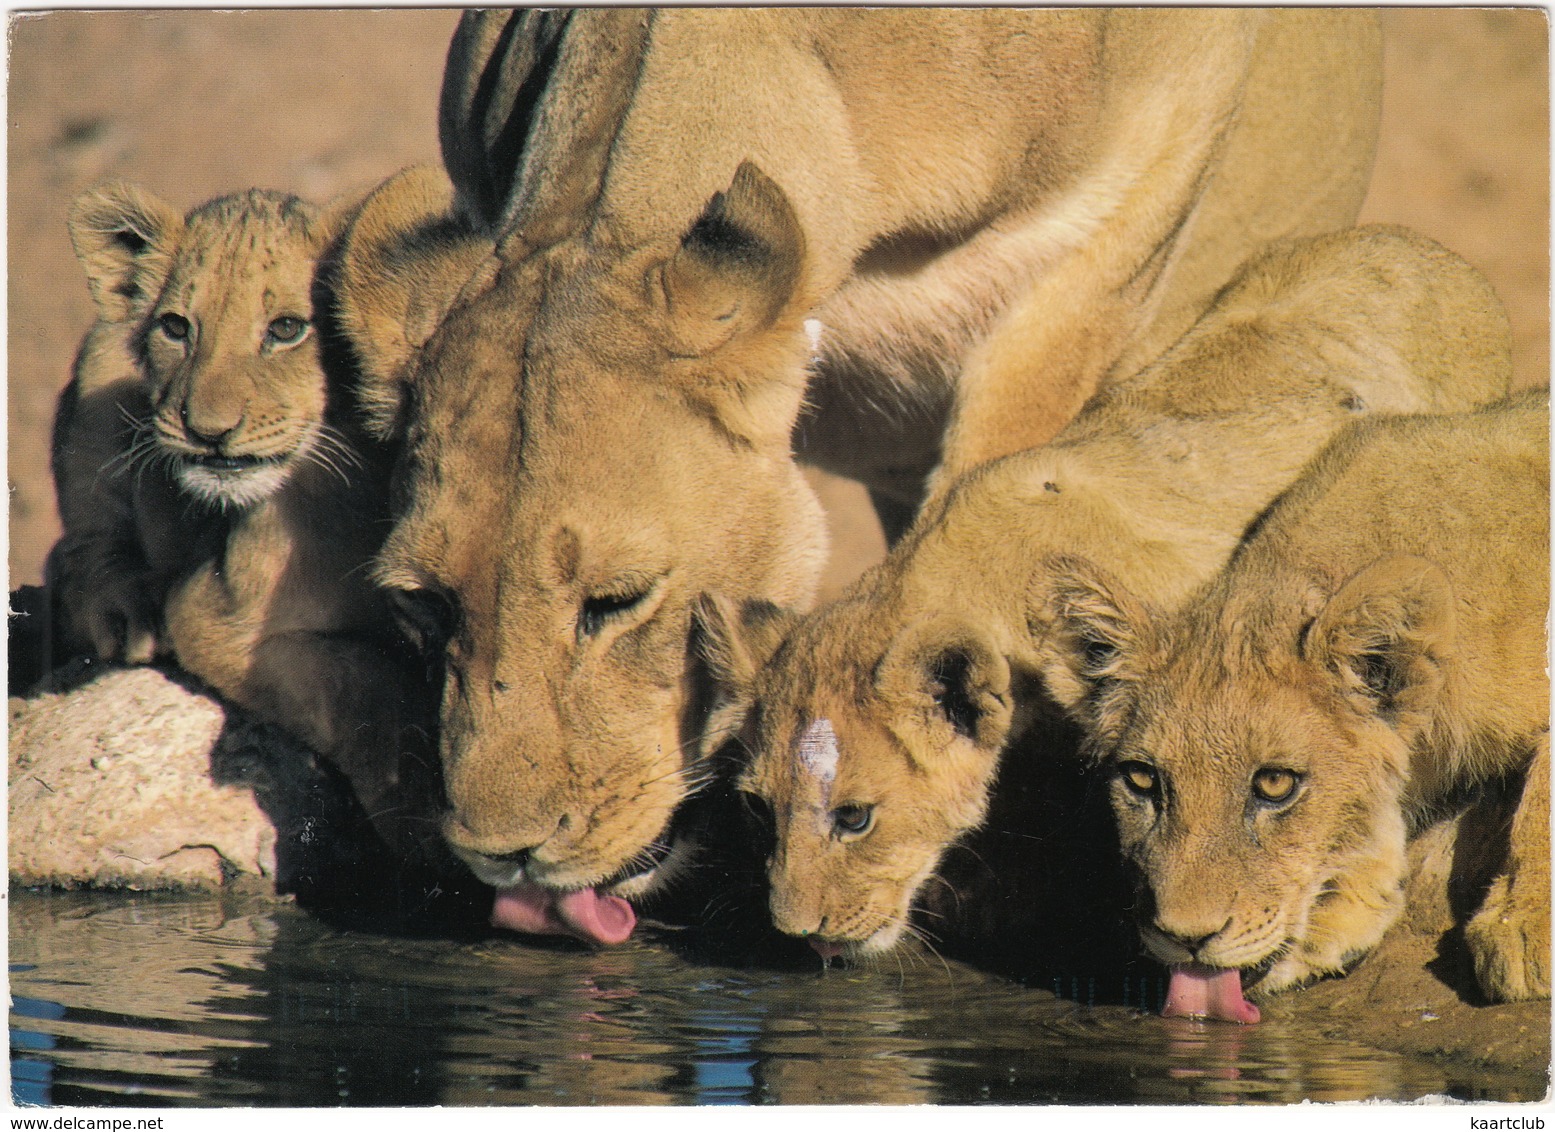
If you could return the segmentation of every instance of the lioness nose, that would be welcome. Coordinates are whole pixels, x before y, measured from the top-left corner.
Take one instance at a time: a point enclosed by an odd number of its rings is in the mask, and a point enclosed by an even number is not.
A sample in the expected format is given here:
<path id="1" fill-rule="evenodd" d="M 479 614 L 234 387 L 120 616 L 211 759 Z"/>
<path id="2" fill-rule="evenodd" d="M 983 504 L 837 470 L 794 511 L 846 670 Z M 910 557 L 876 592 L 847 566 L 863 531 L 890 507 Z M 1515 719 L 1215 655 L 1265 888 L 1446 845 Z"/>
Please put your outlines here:
<path id="1" fill-rule="evenodd" d="M 482 856 L 494 862 L 508 864 L 521 864 L 526 862 L 534 849 L 547 841 L 545 836 L 525 836 L 522 831 L 512 829 L 477 832 L 457 815 L 452 815 L 445 822 L 443 830 L 445 839 L 458 851 Z"/>
<path id="2" fill-rule="evenodd" d="M 1175 927 L 1165 924 L 1158 918 L 1153 926 L 1163 936 L 1195 955 L 1203 946 L 1229 926 L 1231 921 L 1229 917 L 1219 926 L 1207 932 L 1196 932 L 1191 928 Z"/>

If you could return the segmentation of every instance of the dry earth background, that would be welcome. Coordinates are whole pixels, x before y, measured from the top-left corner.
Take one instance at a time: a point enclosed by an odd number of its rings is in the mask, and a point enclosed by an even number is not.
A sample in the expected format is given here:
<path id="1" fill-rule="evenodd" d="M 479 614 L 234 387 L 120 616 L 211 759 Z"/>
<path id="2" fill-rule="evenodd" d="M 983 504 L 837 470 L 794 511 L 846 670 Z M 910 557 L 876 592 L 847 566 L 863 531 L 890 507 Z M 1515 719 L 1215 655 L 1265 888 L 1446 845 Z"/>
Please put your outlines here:
<path id="1" fill-rule="evenodd" d="M 435 108 L 443 58 L 456 11 L 71 12 L 13 15 L 9 28 L 8 385 L 9 566 L 11 587 L 41 582 L 42 560 L 59 532 L 46 459 L 54 402 L 93 313 L 66 234 L 65 213 L 75 194 L 105 179 L 132 179 L 181 208 L 235 189 L 265 185 L 319 200 L 366 189 L 404 165 L 437 160 Z M 1382 140 L 1372 189 L 1361 218 L 1408 224 L 1443 242 L 1486 272 L 1510 309 L 1518 385 L 1536 384 L 1549 376 L 1549 127 L 1547 18 L 1541 9 L 1392 9 L 1383 14 L 1386 54 Z M 1418 930 L 1399 932 L 1397 961 L 1284 1000 L 1276 1008 L 1360 1040 L 1463 1060 L 1526 1065 L 1548 1062 L 1548 1015 L 1540 1005 L 1478 1009 L 1452 999 L 1424 969 L 1441 928 L 1422 921 Z M 834 558 L 826 589 L 832 593 L 882 551 L 879 532 L 853 485 L 816 477 L 834 521 Z"/>

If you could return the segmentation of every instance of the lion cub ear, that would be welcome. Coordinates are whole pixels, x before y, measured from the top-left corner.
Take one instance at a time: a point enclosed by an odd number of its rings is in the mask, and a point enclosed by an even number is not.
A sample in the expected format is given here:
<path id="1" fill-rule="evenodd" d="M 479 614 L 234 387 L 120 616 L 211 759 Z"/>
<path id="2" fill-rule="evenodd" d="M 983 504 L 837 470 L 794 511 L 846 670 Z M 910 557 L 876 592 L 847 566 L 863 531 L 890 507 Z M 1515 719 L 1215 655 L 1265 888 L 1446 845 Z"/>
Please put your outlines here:
<path id="1" fill-rule="evenodd" d="M 1452 585 L 1444 570 L 1425 558 L 1395 554 L 1373 562 L 1344 583 L 1309 627 L 1303 649 L 1305 656 L 1333 679 L 1346 699 L 1361 713 L 1380 717 L 1410 743 L 1429 725 L 1433 708 L 1442 689 L 1456 641 L 1456 610 Z"/>
<path id="2" fill-rule="evenodd" d="M 987 635 L 965 620 L 942 616 L 908 625 L 891 643 L 876 670 L 875 685 L 893 719 L 915 720 L 948 739 L 968 741 L 985 754 L 998 754 L 1008 737 L 1013 720 L 1010 666 Z"/>
<path id="3" fill-rule="evenodd" d="M 805 241 L 799 221 L 783 190 L 749 161 L 740 164 L 728 189 L 715 195 L 682 239 L 678 248 L 668 261 L 650 270 L 648 284 L 666 313 L 671 353 L 686 357 L 704 357 L 743 334 L 772 325 L 795 295 L 805 254 Z"/>
<path id="4" fill-rule="evenodd" d="M 1126 678 L 1125 658 L 1142 653 L 1141 628 L 1151 622 L 1150 614 L 1120 585 L 1088 560 L 1067 556 L 1055 556 L 1041 561 L 1034 571 L 1027 590 L 1027 624 L 1038 660 L 1038 667 L 1048 694 L 1076 720 L 1094 733 L 1107 733 L 1110 714 L 1104 710 L 1103 694 Z"/>
<path id="5" fill-rule="evenodd" d="M 799 614 L 762 600 L 749 600 L 737 608 L 731 601 L 718 594 L 703 594 L 693 607 L 694 648 L 706 669 L 710 685 L 703 755 L 709 755 L 740 728 L 754 701 L 756 677 L 781 644 Z"/>
<path id="6" fill-rule="evenodd" d="M 165 284 L 185 225 L 182 216 L 167 204 L 135 185 L 116 181 L 87 191 L 74 200 L 67 221 L 74 250 L 88 277 L 89 288 L 102 317 L 111 322 L 124 321 L 158 295 Z"/>
<path id="7" fill-rule="evenodd" d="M 494 279 L 493 242 L 479 235 L 452 211 L 453 189 L 444 172 L 432 166 L 418 166 L 402 171 L 368 194 L 345 233 L 338 275 L 337 303 L 340 322 L 364 367 L 362 398 L 372 428 L 384 438 L 398 430 L 403 409 L 405 374 L 417 351 L 430 339 L 461 295 Z"/>

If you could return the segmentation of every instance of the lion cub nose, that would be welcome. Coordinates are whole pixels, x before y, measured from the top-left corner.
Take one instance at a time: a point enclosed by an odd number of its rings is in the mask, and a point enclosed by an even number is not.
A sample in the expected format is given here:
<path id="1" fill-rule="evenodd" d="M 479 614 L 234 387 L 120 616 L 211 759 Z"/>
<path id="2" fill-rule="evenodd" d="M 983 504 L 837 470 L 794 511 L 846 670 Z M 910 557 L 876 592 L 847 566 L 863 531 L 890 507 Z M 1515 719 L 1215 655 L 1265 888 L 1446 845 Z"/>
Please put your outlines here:
<path id="1" fill-rule="evenodd" d="M 186 402 L 180 407 L 180 418 L 186 434 L 192 439 L 215 449 L 241 425 L 242 411 L 235 414 L 209 409 L 202 411 Z"/>

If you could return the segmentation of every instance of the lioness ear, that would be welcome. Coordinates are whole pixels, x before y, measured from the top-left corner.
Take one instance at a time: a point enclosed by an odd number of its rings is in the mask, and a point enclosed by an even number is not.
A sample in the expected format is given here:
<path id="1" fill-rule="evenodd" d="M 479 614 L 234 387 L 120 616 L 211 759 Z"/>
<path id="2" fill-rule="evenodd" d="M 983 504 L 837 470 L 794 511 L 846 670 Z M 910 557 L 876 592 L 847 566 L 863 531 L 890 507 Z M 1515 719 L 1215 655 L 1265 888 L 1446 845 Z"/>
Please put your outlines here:
<path id="1" fill-rule="evenodd" d="M 667 316 L 670 352 L 691 358 L 709 354 L 740 334 L 770 326 L 796 292 L 806 246 L 798 219 L 784 192 L 748 160 L 739 166 L 728 189 L 715 195 L 682 239 L 680 247 L 667 262 L 649 271 L 650 294 L 656 287 Z"/>
<path id="2" fill-rule="evenodd" d="M 1328 673 L 1345 697 L 1362 713 L 1380 716 L 1409 743 L 1428 725 L 1455 643 L 1455 603 L 1451 581 L 1439 567 L 1424 558 L 1396 554 L 1373 562 L 1344 583 L 1307 630 L 1303 651 L 1308 659 Z"/>
<path id="3" fill-rule="evenodd" d="M 365 198 L 360 191 L 343 194 L 320 208 L 312 224 L 326 246 L 334 243 L 345 235 L 351 223 L 362 206 Z"/>
<path id="4" fill-rule="evenodd" d="M 1105 730 L 1101 701 L 1103 692 L 1122 678 L 1124 658 L 1140 649 L 1139 627 L 1148 623 L 1148 615 L 1129 594 L 1089 561 L 1067 556 L 1054 556 L 1038 563 L 1027 590 L 1027 622 L 1047 693 L 1074 718 L 1092 731 Z"/>
<path id="5" fill-rule="evenodd" d="M 183 227 L 183 216 L 151 194 L 129 183 L 112 183 L 89 190 L 75 199 L 69 213 L 68 226 L 75 252 L 87 275 L 92 296 L 103 318 L 112 321 L 124 321 L 145 302 L 155 298 L 165 284 Z"/>
<path id="6" fill-rule="evenodd" d="M 452 213 L 452 188 L 442 171 L 428 165 L 403 170 L 370 193 L 349 225 L 341 255 L 337 301 L 340 322 L 364 368 L 361 398 L 372 429 L 384 438 L 398 430 L 403 409 L 405 372 L 416 352 L 429 340 L 462 294 L 494 278 L 493 242 L 478 235 Z"/>
<path id="7" fill-rule="evenodd" d="M 703 754 L 710 754 L 742 725 L 754 699 L 756 676 L 780 645 L 799 615 L 762 600 L 749 600 L 738 608 L 722 595 L 703 594 L 693 607 L 694 647 L 706 668 L 711 684 Z"/>
<path id="8" fill-rule="evenodd" d="M 891 643 L 877 668 L 874 684 L 893 715 L 918 719 L 931 728 L 972 743 L 984 753 L 997 753 L 1003 746 L 1011 728 L 1013 713 L 1010 667 L 989 638 L 970 623 L 947 617 L 937 617 L 909 625 Z"/>

